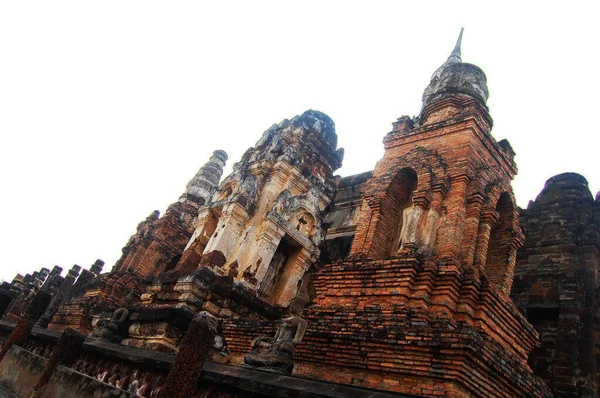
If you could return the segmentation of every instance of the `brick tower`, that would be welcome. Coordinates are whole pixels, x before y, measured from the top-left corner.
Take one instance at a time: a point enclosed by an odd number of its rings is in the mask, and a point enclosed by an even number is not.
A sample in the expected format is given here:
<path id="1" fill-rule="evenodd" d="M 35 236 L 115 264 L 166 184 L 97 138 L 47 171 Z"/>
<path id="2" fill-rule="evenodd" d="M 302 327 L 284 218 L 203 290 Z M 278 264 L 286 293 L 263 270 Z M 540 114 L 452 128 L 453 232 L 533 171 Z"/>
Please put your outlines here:
<path id="1" fill-rule="evenodd" d="M 486 103 L 488 93 L 485 73 L 476 66 L 462 62 L 460 52 L 462 30 L 457 43 L 447 61 L 434 73 L 423 95 L 423 106 L 418 118 L 400 117 L 384 139 L 385 153 L 368 180 L 362 185 L 362 203 L 349 259 L 324 266 L 315 277 L 316 298 L 305 314 L 308 327 L 303 343 L 297 347 L 295 372 L 312 376 L 331 375 L 334 381 L 427 396 L 478 397 L 541 397 L 550 395 L 549 389 L 532 372 L 527 363 L 528 354 L 538 342 L 538 334 L 509 299 L 517 250 L 523 242 L 513 193 L 510 184 L 517 171 L 513 151 L 506 140 L 497 142 L 490 133 L 492 122 Z"/>

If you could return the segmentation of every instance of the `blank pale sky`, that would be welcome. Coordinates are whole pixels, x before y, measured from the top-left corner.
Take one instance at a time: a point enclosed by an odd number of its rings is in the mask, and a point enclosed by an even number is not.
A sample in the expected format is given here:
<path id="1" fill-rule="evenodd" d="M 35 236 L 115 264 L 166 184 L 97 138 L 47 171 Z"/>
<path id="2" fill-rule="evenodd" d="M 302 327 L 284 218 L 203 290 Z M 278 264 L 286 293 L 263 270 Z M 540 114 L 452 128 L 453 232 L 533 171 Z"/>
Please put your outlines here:
<path id="1" fill-rule="evenodd" d="M 568 8 L 552 2 L 503 2 L 492 6 L 487 2 L 404 2 L 302 1 L 294 2 L 226 1 L 220 2 L 80 1 L 5 1 L 0 3 L 0 163 L 2 225 L 0 229 L 0 278 L 10 280 L 18 270 L 23 274 L 43 267 L 81 265 L 87 268 L 97 258 L 105 259 L 108 271 L 138 224 L 155 208 L 162 211 L 179 197 L 188 182 L 216 148 L 226 150 L 230 157 L 226 172 L 270 125 L 313 108 L 326 113 L 335 120 L 340 144 L 346 151 L 343 168 L 336 172 L 344 176 L 372 169 L 383 153 L 382 139 L 399 116 L 419 113 L 422 93 L 435 69 L 448 58 L 461 26 L 465 28 L 462 61 L 478 65 L 487 73 L 490 96 L 488 104 L 495 123 L 492 133 L 497 139 L 508 138 L 517 154 L 519 173 L 513 185 L 521 207 L 538 194 L 548 177 L 571 170 L 585 175 L 594 194 L 600 187 L 600 177 L 596 157 L 598 142 L 599 45 L 598 2 L 570 2 Z"/>

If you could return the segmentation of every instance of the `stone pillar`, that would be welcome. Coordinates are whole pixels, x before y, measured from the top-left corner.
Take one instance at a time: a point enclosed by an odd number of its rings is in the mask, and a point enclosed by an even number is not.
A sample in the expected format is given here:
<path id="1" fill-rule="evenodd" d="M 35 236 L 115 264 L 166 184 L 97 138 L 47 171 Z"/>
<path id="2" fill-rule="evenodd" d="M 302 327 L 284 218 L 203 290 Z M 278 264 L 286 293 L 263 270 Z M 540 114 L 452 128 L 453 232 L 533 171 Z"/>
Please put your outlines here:
<path id="1" fill-rule="evenodd" d="M 60 288 L 55 292 L 51 301 L 44 314 L 39 319 L 36 324 L 40 327 L 47 328 L 52 319 L 58 310 L 59 307 L 65 298 L 69 296 L 74 283 L 81 269 L 80 265 L 74 265 L 67 275 L 64 279 Z"/>
<path id="2" fill-rule="evenodd" d="M 431 201 L 429 207 L 421 236 L 421 240 L 422 250 L 431 253 L 435 252 L 437 230 L 440 220 L 441 209 L 443 200 L 448 190 L 447 186 L 444 184 L 438 184 L 433 186 L 433 192 Z"/>
<path id="3" fill-rule="evenodd" d="M 83 269 L 81 273 L 74 284 L 70 290 L 69 297 L 79 297 L 84 295 L 89 284 L 93 281 L 96 276 L 96 274 L 90 271 Z"/>
<path id="4" fill-rule="evenodd" d="M 237 203 L 229 203 L 223 208 L 222 215 L 218 223 L 217 228 L 210 239 L 204 251 L 205 252 L 213 251 L 217 250 L 223 253 L 228 260 L 235 248 L 240 235 L 245 229 L 249 216 L 247 212 L 242 206 Z"/>
<path id="5" fill-rule="evenodd" d="M 282 275 L 279 283 L 281 283 L 280 288 L 274 291 L 271 300 L 271 304 L 287 307 L 298 292 L 299 283 L 302 279 L 305 273 L 316 260 L 316 259 L 306 248 L 302 248 L 297 255 L 293 264 L 289 264 L 289 265 Z"/>
<path id="6" fill-rule="evenodd" d="M 91 265 L 90 270 L 90 272 L 94 273 L 95 275 L 99 275 L 101 272 L 105 263 L 102 260 L 98 259 Z"/>
<path id="7" fill-rule="evenodd" d="M 507 264 L 504 275 L 502 283 L 499 290 L 506 296 L 508 297 L 512 288 L 514 278 L 514 274 L 517 252 L 518 249 L 523 246 L 524 241 L 524 237 L 520 231 L 515 232 L 516 236 L 513 236 L 508 245 Z"/>
<path id="8" fill-rule="evenodd" d="M 190 323 L 187 331 L 180 343 L 179 350 L 174 362 L 170 369 L 158 398 L 187 398 L 192 396 L 196 390 L 199 378 L 201 374 L 203 365 L 210 357 L 213 351 L 215 338 L 217 331 L 218 320 L 207 312 L 204 311 L 197 314 Z"/>
<path id="9" fill-rule="evenodd" d="M 257 245 L 255 245 L 255 252 L 250 263 L 249 267 L 256 267 L 255 277 L 259 285 L 263 282 L 268 272 L 272 260 L 281 240 L 285 235 L 285 231 L 275 223 L 272 221 L 267 219 L 262 224 L 263 232 Z"/>
<path id="10" fill-rule="evenodd" d="M 374 223 L 378 222 L 379 207 L 379 203 L 374 200 L 371 196 L 363 196 L 363 200 L 360 211 L 360 217 L 358 222 L 356 232 L 352 244 L 350 252 L 350 258 L 355 258 L 366 257 L 371 249 L 374 232 Z"/>
<path id="11" fill-rule="evenodd" d="M 205 207 L 200 209 L 197 217 L 194 223 L 195 225 L 195 229 L 193 234 L 186 246 L 179 262 L 175 269 L 183 274 L 187 274 L 197 268 L 201 260 L 204 250 L 215 231 L 219 221 L 209 208 Z"/>
<path id="12" fill-rule="evenodd" d="M 35 323 L 44 312 L 52 297 L 50 294 L 44 291 L 39 291 L 33 298 L 26 309 L 25 314 L 17 323 L 17 324 L 0 349 L 0 361 L 2 360 L 10 348 L 15 344 L 21 344 L 26 341 Z"/>
<path id="13" fill-rule="evenodd" d="M 479 268 L 482 272 L 485 265 L 491 231 L 493 227 L 499 220 L 499 213 L 493 209 L 488 209 L 483 212 L 479 225 L 474 255 L 474 266 Z"/>
<path id="14" fill-rule="evenodd" d="M 69 367 L 73 364 L 82 351 L 82 346 L 86 336 L 71 328 L 67 328 L 63 333 L 54 347 L 41 375 L 32 390 L 30 398 L 34 398 L 41 397 L 44 389 L 58 365 Z"/>

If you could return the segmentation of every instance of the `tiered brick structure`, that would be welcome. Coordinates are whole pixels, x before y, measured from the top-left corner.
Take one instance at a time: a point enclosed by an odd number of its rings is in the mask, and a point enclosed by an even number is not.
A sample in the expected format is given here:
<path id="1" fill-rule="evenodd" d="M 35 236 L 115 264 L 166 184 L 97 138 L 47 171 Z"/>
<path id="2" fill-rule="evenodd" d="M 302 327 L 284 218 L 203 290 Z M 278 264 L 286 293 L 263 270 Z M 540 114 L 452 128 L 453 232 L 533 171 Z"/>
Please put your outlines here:
<path id="1" fill-rule="evenodd" d="M 513 300 L 539 332 L 541 337 L 541 346 L 534 349 L 529 358 L 531 367 L 552 389 L 556 397 L 579 397 L 583 393 L 582 388 L 587 380 L 599 385 L 600 368 L 597 364 L 599 359 L 597 354 L 598 346 L 599 309 L 598 268 L 600 264 L 600 200 L 593 198 L 585 178 L 575 173 L 566 173 L 550 178 L 535 201 L 530 203 L 527 209 L 521 211 L 521 224 L 526 236 L 525 245 L 518 252 L 514 283 L 511 295 Z"/>
<path id="2" fill-rule="evenodd" d="M 582 177 L 570 173 L 552 178 L 536 201 L 520 213 L 527 240 L 519 228 L 519 214 L 510 184 L 517 171 L 512 148 L 506 140 L 496 141 L 491 134 L 492 122 L 486 103 L 488 95 L 485 73 L 476 66 L 461 62 L 460 50 L 461 35 L 449 59 L 431 76 L 418 118 L 400 117 L 384 139 L 385 154 L 372 171 L 341 179 L 333 175 L 343 159 L 332 119 L 313 110 L 270 127 L 219 185 L 226 154 L 218 150 L 188 185 L 185 193 L 160 218 L 157 211 L 140 224 L 111 272 L 100 275 L 101 261 L 75 279 L 75 271 L 63 279 L 58 269 L 22 276 L 0 287 L 0 311 L 20 323 L 0 322 L 0 336 L 7 360 L 0 364 L 0 382 L 19 380 L 50 354 L 60 332 L 71 327 L 89 335 L 72 370 L 57 365 L 60 342 L 37 383 L 49 391 L 77 391 L 76 396 L 124 395 L 124 389 L 137 396 L 301 396 L 404 397 L 413 396 L 480 397 L 541 397 L 558 396 L 594 397 L 600 369 L 596 364 L 600 212 Z M 20 318 L 23 307 L 34 298 L 54 296 L 39 324 L 50 330 L 30 328 L 37 317 Z"/>

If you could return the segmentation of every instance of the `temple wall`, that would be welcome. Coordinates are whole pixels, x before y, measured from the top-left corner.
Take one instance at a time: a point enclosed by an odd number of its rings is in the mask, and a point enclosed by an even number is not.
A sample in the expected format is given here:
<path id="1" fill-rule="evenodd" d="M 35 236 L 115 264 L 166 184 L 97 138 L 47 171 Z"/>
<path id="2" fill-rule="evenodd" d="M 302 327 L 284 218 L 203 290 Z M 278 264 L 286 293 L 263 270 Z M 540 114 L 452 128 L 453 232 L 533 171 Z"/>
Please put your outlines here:
<path id="1" fill-rule="evenodd" d="M 89 338 L 84 344 L 82 354 L 72 367 L 58 366 L 40 397 L 47 398 L 61 398 L 70 397 L 85 398 L 110 397 L 114 398 L 155 397 L 175 359 L 174 355 L 127 347 Z M 274 378 L 272 373 L 260 371 L 245 367 L 231 366 L 210 361 L 205 363 L 199 380 L 187 380 L 188 383 L 198 382 L 197 389 L 191 398 L 239 398 L 252 396 L 271 397 L 294 397 L 317 398 L 333 397 L 350 398 L 413 398 L 417 396 L 375 390 L 352 385 L 345 386 L 321 380 L 313 380 L 301 377 L 278 375 Z M 28 398 L 31 391 L 48 359 L 31 351 L 48 354 L 43 344 L 52 349 L 52 345 L 58 337 L 55 333 L 36 328 L 30 337 L 35 342 L 28 341 L 25 345 L 30 349 L 14 346 L 0 363 L 0 384 L 16 392 L 19 398 Z M 127 377 L 127 384 L 136 369 L 140 370 L 138 379 L 150 387 L 138 395 L 128 392 L 125 384 L 122 389 L 113 385 Z M 0 323 L 0 342 L 11 329 L 11 323 Z M 268 330 L 258 328 L 255 333 L 264 333 Z M 253 325 L 248 325 L 247 334 L 254 334 L 249 330 Z M 212 359 L 218 359 L 222 354 L 216 354 Z M 233 323 L 230 327 L 236 327 Z"/>
<path id="2" fill-rule="evenodd" d="M 328 265 L 318 272 L 314 283 L 317 297 L 301 316 L 309 322 L 303 341 L 296 348 L 294 373 L 347 384 L 427 396 L 483 397 L 490 396 L 511 398 L 548 396 L 549 392 L 542 382 L 534 375 L 525 363 L 527 349 L 520 347 L 511 348 L 510 344 L 520 338 L 525 346 L 531 347 L 535 341 L 527 341 L 526 337 L 510 335 L 511 331 L 523 329 L 532 334 L 531 326 L 513 309 L 508 313 L 497 304 L 503 299 L 491 290 L 473 295 L 473 285 L 460 281 L 461 276 L 443 275 L 433 267 L 422 264 L 416 259 L 398 258 L 385 260 L 349 261 Z M 463 322 L 457 323 L 450 319 L 429 317 L 427 309 L 433 302 L 452 304 L 456 297 L 462 297 L 462 305 L 486 310 L 473 312 L 471 323 L 495 334 L 494 339 Z M 448 286 L 429 296 L 433 285 Z M 522 376 L 519 380 L 510 377 L 514 371 Z M 511 323 L 521 320 L 521 325 Z"/>

